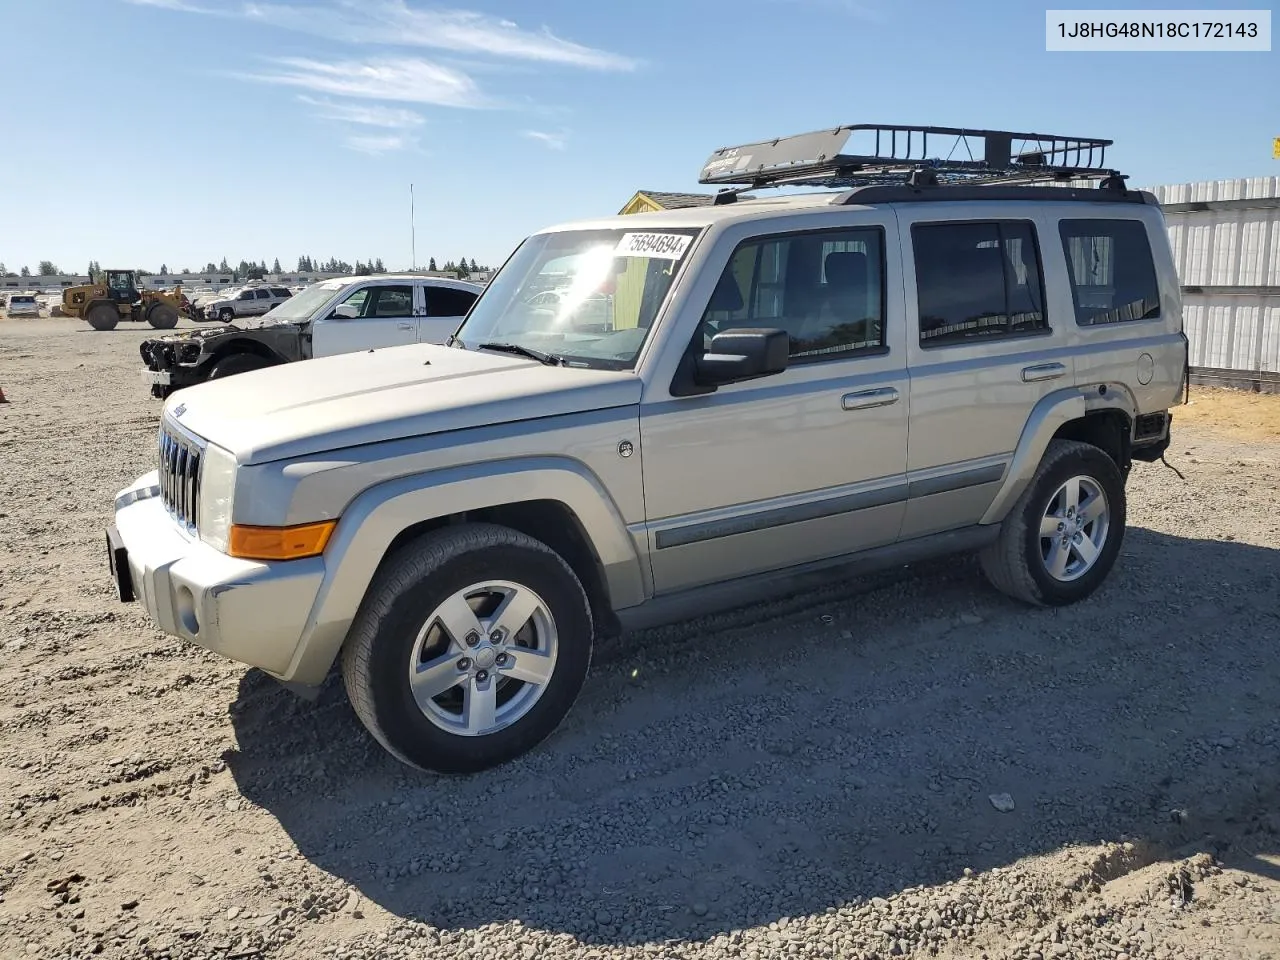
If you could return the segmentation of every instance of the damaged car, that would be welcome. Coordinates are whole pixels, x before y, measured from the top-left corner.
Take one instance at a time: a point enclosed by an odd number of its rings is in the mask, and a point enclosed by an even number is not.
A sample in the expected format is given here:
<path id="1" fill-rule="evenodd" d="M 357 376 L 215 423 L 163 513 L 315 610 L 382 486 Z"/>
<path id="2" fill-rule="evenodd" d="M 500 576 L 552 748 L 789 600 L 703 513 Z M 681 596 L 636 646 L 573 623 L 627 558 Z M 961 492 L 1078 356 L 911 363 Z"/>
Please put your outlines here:
<path id="1" fill-rule="evenodd" d="M 361 350 L 425 342 L 441 343 L 454 333 L 484 287 L 465 281 L 409 274 L 337 278 L 318 282 L 256 319 L 215 328 L 196 329 L 145 340 L 139 346 L 145 368 L 140 376 L 154 397 L 163 399 L 182 387 L 269 366 Z"/>

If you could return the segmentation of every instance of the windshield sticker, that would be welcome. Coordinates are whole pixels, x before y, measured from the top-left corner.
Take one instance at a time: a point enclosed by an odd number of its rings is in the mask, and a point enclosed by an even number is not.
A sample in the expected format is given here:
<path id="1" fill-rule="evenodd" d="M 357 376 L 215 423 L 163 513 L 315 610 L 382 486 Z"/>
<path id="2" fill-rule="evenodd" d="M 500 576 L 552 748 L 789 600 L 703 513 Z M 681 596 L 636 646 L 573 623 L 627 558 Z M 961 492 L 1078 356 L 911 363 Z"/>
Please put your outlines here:
<path id="1" fill-rule="evenodd" d="M 623 257 L 647 257 L 661 259 L 676 260 L 681 259 L 693 238 L 687 234 L 636 233 L 626 233 L 615 247 L 615 255 Z"/>

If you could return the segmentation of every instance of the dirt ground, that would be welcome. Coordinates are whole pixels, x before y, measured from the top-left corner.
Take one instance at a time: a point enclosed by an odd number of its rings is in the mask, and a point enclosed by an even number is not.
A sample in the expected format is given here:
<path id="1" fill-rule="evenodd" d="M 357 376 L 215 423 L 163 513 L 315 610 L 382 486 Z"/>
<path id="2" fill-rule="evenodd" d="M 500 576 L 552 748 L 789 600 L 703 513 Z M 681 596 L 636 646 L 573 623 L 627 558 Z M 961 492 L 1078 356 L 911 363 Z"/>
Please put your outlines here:
<path id="1" fill-rule="evenodd" d="M 137 344 L 149 331 L 128 325 L 100 334 L 73 320 L 0 321 L 0 566 L 0 958 L 125 957 L 214 958 L 776 958 L 1280 958 L 1280 400 L 1193 387 L 1191 404 L 1177 409 L 1170 466 L 1137 464 L 1130 481 L 1130 526 L 1114 576 L 1092 601 L 1064 610 L 1027 610 L 991 591 L 967 559 L 926 564 L 605 645 L 570 720 L 536 752 L 502 769 L 456 780 L 413 773 L 390 758 L 363 732 L 335 682 L 308 705 L 259 674 L 157 633 L 137 606 L 117 602 L 106 572 L 104 531 L 115 491 L 153 466 L 158 406 L 138 380 Z"/>

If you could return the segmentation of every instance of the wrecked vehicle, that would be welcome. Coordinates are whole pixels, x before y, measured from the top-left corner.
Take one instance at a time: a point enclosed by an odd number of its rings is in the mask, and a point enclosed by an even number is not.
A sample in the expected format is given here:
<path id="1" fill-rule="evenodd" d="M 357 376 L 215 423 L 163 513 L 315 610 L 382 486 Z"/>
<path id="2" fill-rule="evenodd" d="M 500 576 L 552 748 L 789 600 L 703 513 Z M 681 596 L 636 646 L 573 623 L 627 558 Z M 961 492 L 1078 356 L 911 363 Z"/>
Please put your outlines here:
<path id="1" fill-rule="evenodd" d="M 199 329 L 148 339 L 139 345 L 144 368 L 140 376 L 154 397 L 163 399 L 182 387 L 273 365 L 367 349 L 425 342 L 442 343 L 455 331 L 484 287 L 463 281 L 413 275 L 382 275 L 367 277 L 347 277 L 321 281 L 285 301 L 260 318 L 213 329 Z"/>

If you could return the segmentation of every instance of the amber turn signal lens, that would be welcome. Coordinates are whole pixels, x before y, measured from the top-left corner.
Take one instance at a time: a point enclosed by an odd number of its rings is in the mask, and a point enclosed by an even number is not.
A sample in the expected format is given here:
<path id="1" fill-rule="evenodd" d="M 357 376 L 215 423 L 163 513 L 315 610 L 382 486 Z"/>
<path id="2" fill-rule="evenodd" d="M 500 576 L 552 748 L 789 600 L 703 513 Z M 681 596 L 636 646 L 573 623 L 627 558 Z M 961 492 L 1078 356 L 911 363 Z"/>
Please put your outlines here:
<path id="1" fill-rule="evenodd" d="M 272 527 L 231 525 L 228 554 L 236 558 L 259 560 L 286 560 L 299 559 L 321 555 L 337 523 L 333 520 L 286 527 Z"/>

